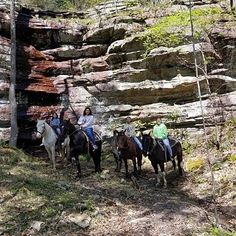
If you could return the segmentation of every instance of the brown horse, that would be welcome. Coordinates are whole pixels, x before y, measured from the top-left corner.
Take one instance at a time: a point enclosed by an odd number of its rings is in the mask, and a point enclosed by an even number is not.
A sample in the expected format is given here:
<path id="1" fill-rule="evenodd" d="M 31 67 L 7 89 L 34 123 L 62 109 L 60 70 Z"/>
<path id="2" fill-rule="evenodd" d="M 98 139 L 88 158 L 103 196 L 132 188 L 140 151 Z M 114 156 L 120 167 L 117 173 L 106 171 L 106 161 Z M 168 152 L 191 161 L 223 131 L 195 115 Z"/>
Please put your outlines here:
<path id="1" fill-rule="evenodd" d="M 165 176 L 165 170 L 164 163 L 170 161 L 171 161 L 169 154 L 167 154 L 165 149 L 163 145 L 160 140 L 155 140 L 149 135 L 151 134 L 145 134 L 142 136 L 142 140 L 143 150 L 144 156 L 148 156 L 149 160 L 150 160 L 153 167 L 157 176 L 157 181 L 156 185 L 160 185 L 160 178 L 158 174 L 158 164 L 162 172 L 160 174 L 163 179 L 164 185 L 165 188 L 167 186 L 167 182 Z M 176 155 L 177 159 L 179 173 L 182 177 L 183 174 L 182 164 L 183 156 L 182 151 L 182 147 L 180 142 L 173 139 L 169 139 L 173 154 L 174 158 Z M 172 162 L 174 167 L 174 169 L 176 169 L 176 165 L 175 158 Z"/>
<path id="2" fill-rule="evenodd" d="M 118 131 L 114 131 L 114 140 L 115 148 L 117 149 L 118 153 L 118 155 L 114 155 L 115 158 L 118 158 L 118 160 L 116 160 L 117 164 L 117 168 L 116 169 L 119 173 L 121 169 L 121 160 L 123 160 L 125 165 L 126 175 L 126 177 L 129 177 L 128 166 L 128 159 L 132 160 L 133 164 L 134 172 L 134 174 L 139 173 L 140 175 L 141 171 L 142 157 L 142 152 L 136 146 L 133 140 L 127 136 L 125 135 L 123 131 L 119 132 Z M 138 170 L 137 172 L 136 159 L 137 158 L 138 166 Z"/>
<path id="3" fill-rule="evenodd" d="M 90 142 L 88 142 L 87 138 L 83 131 L 80 129 L 76 129 L 76 128 L 69 120 L 65 120 L 62 122 L 61 133 L 61 140 L 63 141 L 69 136 L 70 140 L 69 145 L 70 143 L 70 148 L 69 159 L 72 160 L 72 158 L 75 158 L 77 167 L 77 177 L 80 178 L 81 176 L 81 170 L 80 165 L 79 156 L 83 154 L 89 154 L 93 159 L 95 166 L 95 172 L 99 173 L 102 171 L 100 166 L 101 158 L 102 144 L 102 140 L 97 140 L 96 143 L 98 147 L 95 151 Z"/>

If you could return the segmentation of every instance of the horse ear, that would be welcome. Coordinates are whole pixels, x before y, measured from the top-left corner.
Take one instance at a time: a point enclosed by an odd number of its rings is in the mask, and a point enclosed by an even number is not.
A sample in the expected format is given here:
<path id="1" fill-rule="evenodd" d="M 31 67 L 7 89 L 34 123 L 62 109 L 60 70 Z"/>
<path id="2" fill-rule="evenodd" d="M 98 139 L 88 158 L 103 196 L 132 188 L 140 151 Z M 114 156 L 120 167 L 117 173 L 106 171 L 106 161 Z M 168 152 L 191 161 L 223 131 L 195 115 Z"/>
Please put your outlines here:
<path id="1" fill-rule="evenodd" d="M 124 130 L 123 129 L 120 133 L 121 135 L 125 135 L 126 131 Z"/>

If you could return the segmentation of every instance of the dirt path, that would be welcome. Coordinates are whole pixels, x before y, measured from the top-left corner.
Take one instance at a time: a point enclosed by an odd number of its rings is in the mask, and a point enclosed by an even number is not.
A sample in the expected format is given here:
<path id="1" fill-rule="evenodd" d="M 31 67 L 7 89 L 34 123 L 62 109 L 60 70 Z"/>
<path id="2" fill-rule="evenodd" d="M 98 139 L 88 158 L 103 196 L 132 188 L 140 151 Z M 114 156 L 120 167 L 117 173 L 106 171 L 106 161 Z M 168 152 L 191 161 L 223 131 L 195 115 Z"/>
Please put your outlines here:
<path id="1" fill-rule="evenodd" d="M 147 159 L 143 167 L 143 174 L 137 181 L 140 189 L 137 189 L 131 180 L 124 179 L 124 173 L 116 174 L 112 168 L 113 162 L 103 162 L 103 166 L 108 173 L 95 180 L 93 175 L 85 176 L 81 179 L 79 184 L 83 186 L 86 190 L 86 194 L 94 196 L 96 204 L 99 209 L 97 217 L 93 220 L 87 233 L 90 235 L 154 235 L 162 236 L 179 235 L 202 235 L 202 232 L 211 227 L 211 223 L 214 222 L 212 211 L 208 211 L 206 204 L 199 204 L 198 200 L 181 191 L 181 186 L 185 184 L 188 178 L 180 178 L 174 173 L 170 173 L 168 176 L 169 185 L 167 189 L 159 188 L 155 187 L 155 176 Z M 92 165 L 90 167 L 92 172 Z"/>

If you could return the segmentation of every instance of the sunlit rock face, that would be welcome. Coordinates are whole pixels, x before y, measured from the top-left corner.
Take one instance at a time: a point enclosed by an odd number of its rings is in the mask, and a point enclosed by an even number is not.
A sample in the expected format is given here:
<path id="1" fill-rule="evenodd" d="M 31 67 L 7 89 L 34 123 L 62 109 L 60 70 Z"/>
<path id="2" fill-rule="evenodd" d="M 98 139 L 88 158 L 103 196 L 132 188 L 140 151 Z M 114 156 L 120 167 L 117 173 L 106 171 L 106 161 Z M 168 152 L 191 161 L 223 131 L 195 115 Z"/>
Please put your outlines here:
<path id="1" fill-rule="evenodd" d="M 134 120 L 145 123 L 150 128 L 150 123 L 160 116 L 167 118 L 167 122 L 173 127 L 194 127 L 202 123 L 199 99 L 198 82 L 201 89 L 203 110 L 209 124 L 213 122 L 212 116 L 221 121 L 234 116 L 236 111 L 236 91 L 235 48 L 236 26 L 235 22 L 228 20 L 227 25 L 231 25 L 227 29 L 221 20 L 210 33 L 207 39 L 195 45 L 195 52 L 192 44 L 184 44 L 174 47 L 157 47 L 147 53 L 141 35 L 147 27 L 156 23 L 161 15 L 187 9 L 185 3 L 181 1 L 162 14 L 150 12 L 144 12 L 142 16 L 134 15 L 122 17 L 116 13 L 123 11 L 127 5 L 119 5 L 117 12 L 112 11 L 113 6 L 107 6 L 107 10 L 98 15 L 91 10 L 83 14 L 78 14 L 71 19 L 66 14 L 52 13 L 53 17 L 48 15 L 24 9 L 19 10 L 16 15 L 17 33 L 17 83 L 16 87 L 18 106 L 18 117 L 20 133 L 25 132 L 27 124 L 32 125 L 31 121 L 36 113 L 50 113 L 54 111 L 61 112 L 63 108 L 68 107 L 64 114 L 64 118 L 68 118 L 75 122 L 86 106 L 91 106 L 96 118 L 96 129 L 105 137 L 111 135 L 112 129 L 122 124 L 127 116 L 131 116 Z M 9 102 L 8 95 L 10 72 L 10 19 L 8 9 L 0 9 L 0 137 L 6 141 L 9 137 L 10 127 Z M 88 16 L 93 16 L 94 23 L 87 25 L 80 23 Z M 195 58 L 194 53 L 197 58 L 199 78 L 196 78 Z M 206 60 L 210 60 L 207 66 L 208 77 L 204 76 Z"/>

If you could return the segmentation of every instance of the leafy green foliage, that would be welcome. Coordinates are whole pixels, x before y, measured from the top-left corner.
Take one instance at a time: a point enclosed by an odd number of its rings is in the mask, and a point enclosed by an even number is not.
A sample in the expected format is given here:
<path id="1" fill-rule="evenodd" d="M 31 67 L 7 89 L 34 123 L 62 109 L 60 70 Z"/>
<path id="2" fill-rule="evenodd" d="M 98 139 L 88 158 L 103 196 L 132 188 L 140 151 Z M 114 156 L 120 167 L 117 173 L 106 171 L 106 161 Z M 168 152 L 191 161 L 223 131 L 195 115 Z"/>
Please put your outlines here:
<path id="1" fill-rule="evenodd" d="M 80 10 L 90 8 L 88 7 L 92 7 L 100 3 L 105 2 L 105 0 L 21 0 L 20 2 L 27 6 L 35 8 L 37 8 L 45 10 L 50 10 L 59 11 L 70 10 L 74 11 L 80 9 Z"/>
<path id="2" fill-rule="evenodd" d="M 193 151 L 192 145 L 187 141 L 189 140 L 184 140 L 182 143 L 182 145 L 184 152 L 186 155 L 190 155 Z"/>
<path id="3" fill-rule="evenodd" d="M 167 119 L 169 119 L 171 121 L 176 123 L 179 119 L 181 116 L 181 111 L 177 110 L 172 111 L 174 112 L 169 113 Z"/>
<path id="4" fill-rule="evenodd" d="M 93 212 L 95 209 L 95 203 L 92 197 L 93 196 L 89 196 L 89 197 L 85 202 L 87 210 Z"/>
<path id="5" fill-rule="evenodd" d="M 235 236 L 236 234 L 235 232 L 233 232 L 227 231 L 221 228 L 216 227 L 212 227 L 208 232 L 210 236 Z"/>
<path id="6" fill-rule="evenodd" d="M 181 11 L 169 16 L 162 17 L 158 23 L 154 26 L 150 28 L 145 34 L 141 36 L 144 42 L 145 47 L 147 52 L 149 52 L 154 48 L 162 46 L 172 47 L 173 46 L 177 46 L 181 44 L 191 42 L 191 35 L 190 20 L 189 11 Z M 206 34 L 212 29 L 222 13 L 221 8 L 206 8 L 202 9 L 196 9 L 192 10 L 192 16 L 194 27 L 194 37 L 195 41 L 199 41 L 201 37 L 202 37 Z"/>
<path id="7" fill-rule="evenodd" d="M 138 5 L 139 3 L 139 1 L 138 0 L 132 1 L 134 0 L 129 1 L 131 0 L 127 0 L 127 2 L 125 3 L 127 7 L 133 7 Z"/>
<path id="8" fill-rule="evenodd" d="M 231 162 L 236 162 L 236 154 L 232 154 L 228 156 L 227 159 Z"/>

